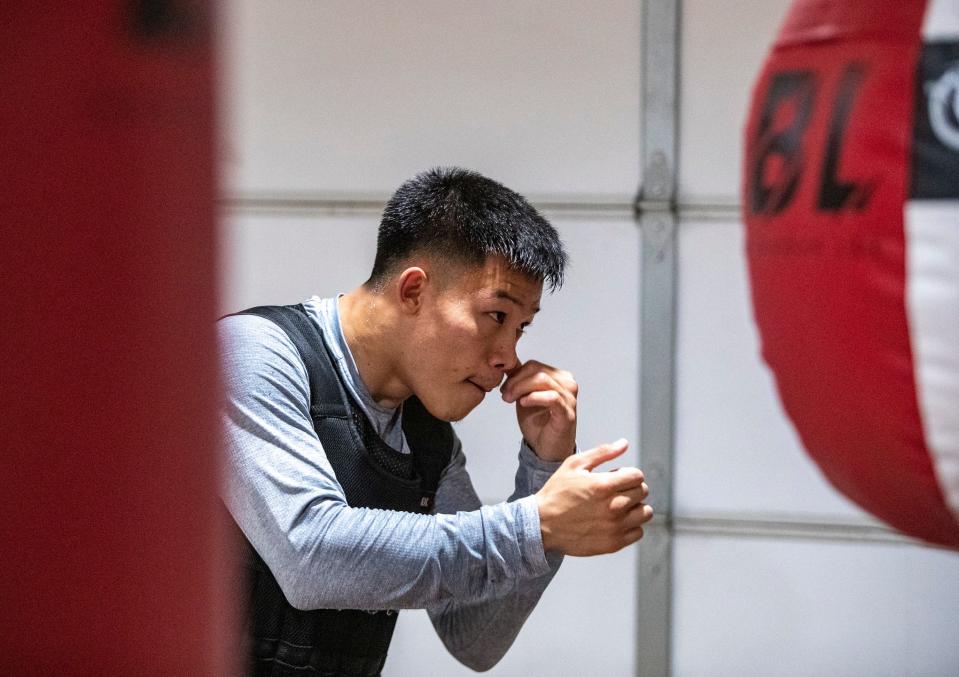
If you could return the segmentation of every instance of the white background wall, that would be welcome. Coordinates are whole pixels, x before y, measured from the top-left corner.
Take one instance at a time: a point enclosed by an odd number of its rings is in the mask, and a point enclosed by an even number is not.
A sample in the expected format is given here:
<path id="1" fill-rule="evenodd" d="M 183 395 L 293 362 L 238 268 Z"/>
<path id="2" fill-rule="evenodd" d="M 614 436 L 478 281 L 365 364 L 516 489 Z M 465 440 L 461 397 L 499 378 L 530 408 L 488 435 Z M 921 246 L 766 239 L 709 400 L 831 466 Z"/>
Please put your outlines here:
<path id="1" fill-rule="evenodd" d="M 551 207 L 545 210 L 567 242 L 574 263 L 565 289 L 544 301 L 544 310 L 521 345 L 522 354 L 570 368 L 582 384 L 579 442 L 584 448 L 622 436 L 637 440 L 639 236 L 627 207 L 639 184 L 639 2 L 463 2 L 416 0 L 400 3 L 241 0 L 222 4 L 223 173 L 230 202 L 223 214 L 223 311 L 346 291 L 366 279 L 375 247 L 376 207 L 401 181 L 432 165 L 455 164 L 474 168 Z M 951 621 L 959 616 L 959 556 L 901 541 L 768 537 L 734 526 L 752 521 L 797 520 L 807 523 L 870 525 L 875 523 L 828 486 L 804 454 L 781 411 L 769 373 L 761 363 L 749 303 L 737 202 L 741 132 L 751 84 L 788 2 L 752 0 L 724 3 L 683 1 L 679 192 L 683 205 L 699 205 L 680 219 L 675 507 L 678 526 L 674 557 L 673 669 L 675 675 L 959 675 L 959 647 Z M 635 668 L 636 548 L 610 557 L 568 560 L 494 675 L 634 675 Z M 481 497 L 497 502 L 510 492 L 518 434 L 509 408 L 492 398 L 458 426 Z M 471 674 L 446 655 L 422 611 L 401 614 L 386 675 Z M 732 531 L 709 531 L 705 517 L 734 525 Z"/>

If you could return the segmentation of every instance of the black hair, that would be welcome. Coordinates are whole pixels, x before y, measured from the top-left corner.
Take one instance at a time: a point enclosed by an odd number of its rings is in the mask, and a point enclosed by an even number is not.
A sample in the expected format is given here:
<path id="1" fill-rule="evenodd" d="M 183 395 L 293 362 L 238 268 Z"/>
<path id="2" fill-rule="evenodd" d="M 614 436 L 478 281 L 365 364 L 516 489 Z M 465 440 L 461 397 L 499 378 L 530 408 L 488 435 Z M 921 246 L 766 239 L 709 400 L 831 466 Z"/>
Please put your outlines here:
<path id="1" fill-rule="evenodd" d="M 520 195 L 500 184 L 475 172 L 455 167 L 431 169 L 402 184 L 391 197 L 384 210 L 379 229 L 376 255 L 368 286 L 375 287 L 411 254 L 424 252 L 469 265 L 482 265 L 490 255 L 502 255 L 509 267 L 544 283 L 552 291 L 561 287 L 568 258 L 556 229 Z"/>

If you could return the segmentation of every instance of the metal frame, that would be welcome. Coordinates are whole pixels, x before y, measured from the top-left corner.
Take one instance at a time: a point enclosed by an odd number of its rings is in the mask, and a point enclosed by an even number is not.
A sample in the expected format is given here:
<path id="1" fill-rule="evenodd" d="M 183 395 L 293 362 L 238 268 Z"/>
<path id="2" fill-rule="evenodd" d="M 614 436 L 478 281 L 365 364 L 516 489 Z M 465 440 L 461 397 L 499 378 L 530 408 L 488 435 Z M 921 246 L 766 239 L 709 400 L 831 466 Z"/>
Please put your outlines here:
<path id="1" fill-rule="evenodd" d="M 634 209 L 642 234 L 640 357 L 640 461 L 650 485 L 650 502 L 656 513 L 639 548 L 637 643 L 636 674 L 642 677 L 668 677 L 671 669 L 672 546 L 673 531 L 672 500 L 675 383 L 674 374 L 675 342 L 676 252 L 678 215 L 676 206 L 678 99 L 679 24 L 680 0 L 642 0 L 642 31 L 641 100 L 643 181 Z"/>

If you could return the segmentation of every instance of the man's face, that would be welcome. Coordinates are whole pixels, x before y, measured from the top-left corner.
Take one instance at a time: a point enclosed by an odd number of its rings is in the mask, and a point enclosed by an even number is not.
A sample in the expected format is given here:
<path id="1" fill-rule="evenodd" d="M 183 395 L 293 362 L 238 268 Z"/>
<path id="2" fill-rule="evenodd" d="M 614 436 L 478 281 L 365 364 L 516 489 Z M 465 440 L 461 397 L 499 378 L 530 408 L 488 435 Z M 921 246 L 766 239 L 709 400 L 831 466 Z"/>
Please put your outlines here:
<path id="1" fill-rule="evenodd" d="M 445 284 L 435 288 L 425 297 L 421 312 L 417 317 L 413 343 L 409 346 L 407 384 L 431 413 L 441 419 L 451 421 L 460 420 L 479 404 L 488 392 L 500 385 L 506 373 L 519 365 L 516 348 L 523 331 L 538 310 L 542 291 L 542 283 L 508 268 L 503 259 L 491 256 L 483 266 L 447 272 Z"/>

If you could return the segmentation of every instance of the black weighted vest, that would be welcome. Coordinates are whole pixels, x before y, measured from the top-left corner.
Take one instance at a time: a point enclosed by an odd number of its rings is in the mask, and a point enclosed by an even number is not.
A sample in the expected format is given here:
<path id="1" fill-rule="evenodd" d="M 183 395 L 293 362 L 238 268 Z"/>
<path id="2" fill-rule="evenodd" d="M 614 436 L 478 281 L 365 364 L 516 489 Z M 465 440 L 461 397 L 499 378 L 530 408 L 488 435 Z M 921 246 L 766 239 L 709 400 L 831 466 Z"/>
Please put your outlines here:
<path id="1" fill-rule="evenodd" d="M 309 376 L 311 397 L 310 408 L 313 425 L 350 506 L 430 513 L 441 473 L 450 460 L 453 441 L 452 426 L 433 417 L 414 396 L 403 403 L 403 429 L 412 454 L 402 454 L 385 444 L 343 386 L 325 340 L 302 306 L 260 306 L 237 314 L 254 314 L 269 319 L 285 331 L 295 345 L 306 366 Z M 381 674 L 397 618 L 397 611 L 332 610 L 297 610 L 289 604 L 269 568 L 251 545 L 249 552 L 247 633 L 250 644 L 250 674 L 259 677 L 372 677 Z"/>

